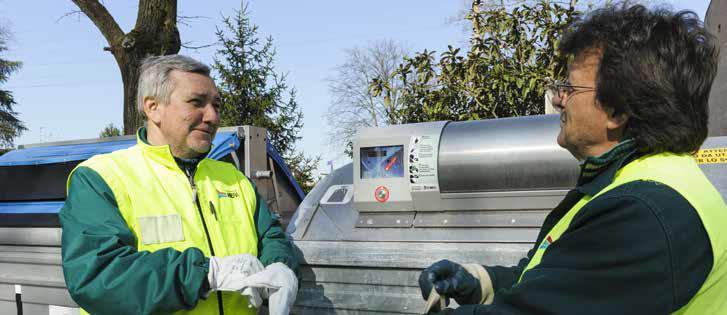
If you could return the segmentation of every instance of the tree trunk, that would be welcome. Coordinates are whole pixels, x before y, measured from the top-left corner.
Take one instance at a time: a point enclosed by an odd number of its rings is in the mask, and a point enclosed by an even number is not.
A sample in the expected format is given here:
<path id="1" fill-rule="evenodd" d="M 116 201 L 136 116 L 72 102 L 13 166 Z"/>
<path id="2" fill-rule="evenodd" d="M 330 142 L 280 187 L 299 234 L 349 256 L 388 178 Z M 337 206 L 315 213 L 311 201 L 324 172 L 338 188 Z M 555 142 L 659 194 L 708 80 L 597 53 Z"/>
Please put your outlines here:
<path id="1" fill-rule="evenodd" d="M 126 62 L 124 66 L 119 65 L 122 77 L 124 92 L 124 109 L 123 113 L 124 123 L 124 134 L 134 134 L 139 127 L 143 125 L 142 113 L 138 110 L 136 96 L 137 98 L 138 82 L 141 59 L 137 55 L 136 57 L 128 56 L 133 58 L 126 58 L 129 59 L 134 59 Z"/>
<path id="2" fill-rule="evenodd" d="M 135 28 L 125 34 L 104 6 L 97 0 L 72 0 L 93 22 L 106 39 L 109 45 L 103 49 L 113 54 L 121 73 L 124 90 L 124 129 L 124 134 L 133 134 L 142 124 L 142 120 L 136 104 L 136 98 L 138 85 L 139 69 L 141 62 L 146 56 L 176 54 L 180 50 L 181 42 L 176 24 L 177 20 L 177 0 L 139 0 L 139 6 Z"/>

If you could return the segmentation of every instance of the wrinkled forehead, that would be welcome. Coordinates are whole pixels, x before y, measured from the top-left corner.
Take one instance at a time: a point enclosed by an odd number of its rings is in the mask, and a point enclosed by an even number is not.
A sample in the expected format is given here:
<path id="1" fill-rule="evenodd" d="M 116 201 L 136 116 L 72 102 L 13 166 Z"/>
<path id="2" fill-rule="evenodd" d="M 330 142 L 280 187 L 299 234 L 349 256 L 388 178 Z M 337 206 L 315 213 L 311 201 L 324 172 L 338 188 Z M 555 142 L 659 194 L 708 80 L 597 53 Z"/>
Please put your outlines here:
<path id="1" fill-rule="evenodd" d="M 219 98 L 219 95 L 213 78 L 204 74 L 174 70 L 169 73 L 168 80 L 171 88 L 170 93 L 175 93 L 186 96 L 194 96 L 214 99 Z"/>

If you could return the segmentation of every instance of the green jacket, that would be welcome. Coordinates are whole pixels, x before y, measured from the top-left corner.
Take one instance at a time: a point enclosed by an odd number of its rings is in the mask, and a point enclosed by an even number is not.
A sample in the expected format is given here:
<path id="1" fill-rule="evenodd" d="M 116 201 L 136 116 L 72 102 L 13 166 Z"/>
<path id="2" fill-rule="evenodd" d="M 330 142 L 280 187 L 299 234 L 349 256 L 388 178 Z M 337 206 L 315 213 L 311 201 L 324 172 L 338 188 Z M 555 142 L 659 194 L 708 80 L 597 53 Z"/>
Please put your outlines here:
<path id="1" fill-rule="evenodd" d="M 97 313 L 134 314 L 142 310 L 166 310 L 171 311 L 193 308 L 209 289 L 207 278 L 209 259 L 197 248 L 189 248 L 181 252 L 170 248 L 159 250 L 153 253 L 136 250 L 137 240 L 122 217 L 112 191 L 102 177 L 90 168 L 81 166 L 74 172 L 69 181 L 70 185 L 66 202 L 58 215 L 63 228 L 62 247 L 66 284 L 73 299 L 87 310 Z M 254 219 L 258 236 L 258 251 L 260 261 L 265 265 L 282 261 L 293 270 L 297 270 L 298 262 L 277 218 L 269 211 L 263 198 L 256 193 L 257 199 Z M 197 167 L 193 162 L 177 160 L 179 168 Z M 167 270 L 164 277 L 149 279 L 148 274 L 158 274 L 152 271 Z M 123 296 L 124 303 L 108 303 L 117 300 L 119 295 Z M 139 132 L 141 140 L 146 142 L 144 129 Z M 109 285 L 117 289 L 112 291 L 100 289 Z M 72 259 L 75 264 L 65 264 Z"/>

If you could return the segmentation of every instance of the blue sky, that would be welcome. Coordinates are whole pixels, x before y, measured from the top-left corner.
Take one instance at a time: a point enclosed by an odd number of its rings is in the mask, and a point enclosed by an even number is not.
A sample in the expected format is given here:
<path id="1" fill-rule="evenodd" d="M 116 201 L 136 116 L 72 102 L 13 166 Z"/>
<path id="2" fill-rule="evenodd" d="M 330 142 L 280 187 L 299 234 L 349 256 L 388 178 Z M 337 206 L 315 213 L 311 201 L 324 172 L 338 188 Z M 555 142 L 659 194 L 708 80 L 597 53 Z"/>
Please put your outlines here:
<path id="1" fill-rule="evenodd" d="M 390 39 L 401 42 L 413 52 L 425 49 L 442 51 L 450 44 L 457 45 L 467 40 L 461 26 L 446 22 L 463 7 L 463 0 L 388 0 L 346 1 L 336 0 L 298 1 L 247 0 L 253 23 L 258 24 L 260 37 L 272 36 L 277 49 L 276 66 L 278 72 L 288 72 L 288 84 L 298 90 L 297 100 L 304 113 L 304 126 L 298 148 L 310 155 L 322 155 L 321 169 L 325 168 L 325 161 L 333 159 L 337 167 L 345 162 L 338 150 L 327 145 L 325 120 L 323 116 L 330 103 L 326 79 L 333 74 L 333 68 L 344 62 L 345 50 L 376 40 Z M 16 144 L 94 138 L 109 122 L 121 127 L 123 94 L 120 74 L 113 57 L 102 49 L 107 45 L 101 34 L 84 15 L 61 16 L 78 9 L 70 0 L 38 0 L 34 1 L 0 0 L 0 21 L 13 35 L 4 59 L 23 61 L 23 67 L 1 88 L 13 91 L 17 103 L 16 108 L 29 130 L 16 140 Z M 178 0 L 179 15 L 208 17 L 189 21 L 187 25 L 179 25 L 182 41 L 196 45 L 213 44 L 215 27 L 220 24 L 220 15 L 233 15 L 233 10 L 240 7 L 240 1 L 214 1 Z M 106 0 L 105 4 L 125 32 L 131 29 L 136 19 L 137 0 Z M 708 5 L 708 0 L 665 1 L 676 9 L 690 9 L 703 17 Z M 179 52 L 211 64 L 215 51 L 213 47 L 196 50 L 183 49 Z"/>

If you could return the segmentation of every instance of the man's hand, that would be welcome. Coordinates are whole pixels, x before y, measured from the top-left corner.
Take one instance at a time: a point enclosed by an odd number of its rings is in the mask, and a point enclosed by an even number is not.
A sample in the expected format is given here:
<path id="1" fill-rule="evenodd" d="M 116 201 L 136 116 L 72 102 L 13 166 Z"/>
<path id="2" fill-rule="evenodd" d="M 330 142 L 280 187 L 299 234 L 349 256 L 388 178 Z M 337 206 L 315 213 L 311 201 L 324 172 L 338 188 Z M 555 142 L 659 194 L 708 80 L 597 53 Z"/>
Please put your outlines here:
<path id="1" fill-rule="evenodd" d="M 427 300 L 433 287 L 438 293 L 444 297 L 454 298 L 459 305 L 468 304 L 479 304 L 482 300 L 482 288 L 479 280 L 466 270 L 462 265 L 446 260 L 440 260 L 424 270 L 420 275 L 419 280 L 419 284 L 423 298 Z"/>
<path id="2" fill-rule="evenodd" d="M 265 297 L 268 297 L 269 315 L 285 315 L 289 314 L 294 304 L 298 289 L 298 280 L 294 272 L 284 264 L 278 262 L 267 266 L 264 270 L 249 277 L 244 280 L 243 284 L 245 288 L 253 288 L 260 289 Z"/>
<path id="3" fill-rule="evenodd" d="M 245 288 L 245 280 L 256 273 L 261 272 L 264 268 L 262 264 L 256 257 L 249 254 L 241 254 L 224 257 L 210 257 L 208 278 L 211 291 L 235 291 L 247 296 L 250 305 L 257 308 L 261 305 L 262 299 L 258 290 L 254 288 Z"/>

